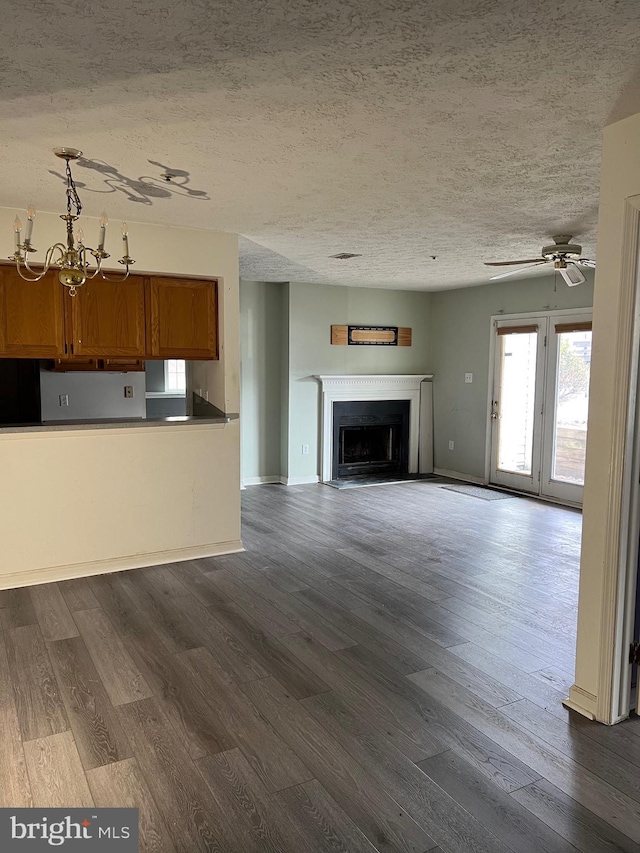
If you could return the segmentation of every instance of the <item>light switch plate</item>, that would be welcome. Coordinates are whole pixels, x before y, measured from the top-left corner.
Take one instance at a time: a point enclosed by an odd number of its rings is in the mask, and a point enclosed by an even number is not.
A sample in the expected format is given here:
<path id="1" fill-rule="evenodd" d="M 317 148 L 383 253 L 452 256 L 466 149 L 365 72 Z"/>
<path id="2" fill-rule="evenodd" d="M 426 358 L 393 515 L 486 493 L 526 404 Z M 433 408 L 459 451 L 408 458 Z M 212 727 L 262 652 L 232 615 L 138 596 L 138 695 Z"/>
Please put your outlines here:
<path id="1" fill-rule="evenodd" d="M 465 373 L 465 383 L 469 384 L 473 382 L 473 373 Z"/>

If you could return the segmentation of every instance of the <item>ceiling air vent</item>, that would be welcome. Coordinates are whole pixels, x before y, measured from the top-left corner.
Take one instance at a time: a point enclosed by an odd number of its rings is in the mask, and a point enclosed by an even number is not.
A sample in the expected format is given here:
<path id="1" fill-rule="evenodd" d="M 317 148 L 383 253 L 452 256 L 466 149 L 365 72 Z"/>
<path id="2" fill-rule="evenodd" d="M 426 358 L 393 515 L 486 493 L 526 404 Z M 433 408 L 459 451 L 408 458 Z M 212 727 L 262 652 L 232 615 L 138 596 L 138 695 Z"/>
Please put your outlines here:
<path id="1" fill-rule="evenodd" d="M 349 259 L 357 257 L 361 257 L 363 255 L 351 253 L 339 253 L 329 257 L 331 258 L 343 260 Z"/>

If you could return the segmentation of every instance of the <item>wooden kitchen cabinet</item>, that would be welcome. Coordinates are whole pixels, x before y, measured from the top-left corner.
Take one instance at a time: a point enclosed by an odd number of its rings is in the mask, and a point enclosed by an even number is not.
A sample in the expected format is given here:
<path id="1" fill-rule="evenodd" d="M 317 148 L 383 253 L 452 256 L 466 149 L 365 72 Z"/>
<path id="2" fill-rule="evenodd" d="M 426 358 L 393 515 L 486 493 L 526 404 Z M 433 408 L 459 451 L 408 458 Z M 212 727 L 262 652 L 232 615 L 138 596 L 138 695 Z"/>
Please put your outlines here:
<path id="1" fill-rule="evenodd" d="M 128 372 L 145 371 L 145 363 L 144 359 L 123 358 L 106 358 L 101 360 L 100 359 L 101 369 L 106 371 L 123 372 Z"/>
<path id="2" fill-rule="evenodd" d="M 59 282 L 56 271 L 51 271 L 39 282 L 26 282 L 10 266 L 0 266 L 0 357 L 48 359 L 53 370 L 102 370 L 125 371 L 144 370 L 144 359 L 218 359 L 217 281 L 154 276 L 133 275 L 121 282 L 109 282 L 99 278 L 87 281 L 72 298 Z"/>
<path id="3" fill-rule="evenodd" d="M 77 371 L 96 371 L 101 369 L 101 365 L 99 359 L 81 358 L 77 358 L 72 358 L 55 359 L 47 364 L 47 369 L 60 372 Z"/>
<path id="4" fill-rule="evenodd" d="M 96 279 L 89 281 L 79 289 L 74 297 L 67 297 L 67 317 L 71 319 L 67 330 L 72 356 L 77 357 L 145 357 L 145 306 L 144 279 L 132 276 L 121 282 L 112 282 Z"/>
<path id="5" fill-rule="evenodd" d="M 50 273 L 38 282 L 25 282 L 11 267 L 1 267 L 0 272 L 0 357 L 15 358 L 53 358 L 65 355 L 64 316 L 64 292 L 55 274 Z"/>
<path id="6" fill-rule="evenodd" d="M 185 279 L 154 276 L 148 278 L 147 293 L 147 356 L 151 358 L 203 359 L 218 359 L 217 322 L 217 281 Z"/>
<path id="7" fill-rule="evenodd" d="M 73 358 L 58 359 L 50 361 L 47 366 L 49 370 L 58 372 L 81 371 L 99 371 L 124 372 L 141 372 L 145 370 L 145 362 L 143 359 L 123 358 L 111 358 L 99 359 L 93 358 L 71 357 Z"/>

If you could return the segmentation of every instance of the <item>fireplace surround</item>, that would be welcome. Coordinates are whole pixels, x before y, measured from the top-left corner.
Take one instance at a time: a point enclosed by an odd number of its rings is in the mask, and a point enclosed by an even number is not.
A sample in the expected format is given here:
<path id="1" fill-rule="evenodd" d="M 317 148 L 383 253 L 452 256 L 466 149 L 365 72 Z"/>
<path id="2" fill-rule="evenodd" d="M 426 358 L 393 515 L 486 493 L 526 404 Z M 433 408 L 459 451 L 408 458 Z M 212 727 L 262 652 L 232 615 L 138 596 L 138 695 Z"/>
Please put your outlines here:
<path id="1" fill-rule="evenodd" d="M 320 375 L 315 377 L 322 385 L 321 426 L 321 479 L 324 483 L 347 475 L 347 469 L 355 450 L 361 455 L 360 468 L 352 468 L 350 476 L 367 473 L 374 476 L 387 466 L 385 473 L 431 473 L 433 468 L 432 407 L 432 374 L 405 375 Z M 342 404 L 371 403 L 386 401 L 391 404 L 391 410 L 384 415 L 382 409 L 351 407 L 351 422 L 343 423 L 342 440 L 339 421 L 345 410 L 340 408 Z M 380 427 L 365 438 L 364 432 L 348 434 L 348 427 Z M 340 458 L 341 452 L 343 461 L 334 472 L 334 461 Z M 359 424 L 352 418 L 375 418 Z M 398 421 L 398 411 L 405 412 Z M 374 420 L 381 417 L 383 421 L 375 424 Z"/>

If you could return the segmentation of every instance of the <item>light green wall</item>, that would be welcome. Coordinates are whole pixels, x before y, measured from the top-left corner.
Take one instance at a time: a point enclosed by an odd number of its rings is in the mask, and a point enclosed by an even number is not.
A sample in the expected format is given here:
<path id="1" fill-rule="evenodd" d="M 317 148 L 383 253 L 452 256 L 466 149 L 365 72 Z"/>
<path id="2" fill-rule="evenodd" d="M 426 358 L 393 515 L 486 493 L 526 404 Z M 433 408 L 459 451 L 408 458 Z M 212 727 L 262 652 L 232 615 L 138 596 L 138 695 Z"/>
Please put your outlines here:
<path id="1" fill-rule="evenodd" d="M 424 292 L 345 287 L 291 282 L 289 298 L 289 433 L 288 476 L 293 479 L 313 477 L 319 473 L 320 387 L 313 374 L 430 373 L 428 335 L 431 295 Z M 412 327 L 413 340 L 412 347 L 332 346 L 330 342 L 330 327 L 335 324 L 390 325 Z M 309 455 L 302 456 L 302 444 L 309 444 Z"/>
<path id="2" fill-rule="evenodd" d="M 572 289 L 552 276 L 516 281 L 496 282 L 481 286 L 431 293 L 424 292 L 342 287 L 303 283 L 241 282 L 240 294 L 242 361 L 242 474 L 245 481 L 261 477 L 311 479 L 319 473 L 320 388 L 314 374 L 434 373 L 434 443 L 435 467 L 479 478 L 484 477 L 491 326 L 491 315 L 591 306 L 593 302 L 593 275 L 587 272 L 588 282 Z M 334 324 L 397 325 L 413 328 L 412 347 L 351 347 L 330 345 L 330 327 Z M 466 371 L 474 374 L 473 384 L 463 382 Z M 302 456 L 302 446 L 309 444 L 309 454 Z M 448 451 L 448 440 L 454 440 L 454 451 Z"/>
<path id="3" fill-rule="evenodd" d="M 288 286 L 284 284 L 242 281 L 240 289 L 241 385 L 241 455 L 242 477 L 244 481 L 265 477 L 279 477 L 281 473 L 281 446 L 283 427 L 286 423 L 286 407 L 283 411 L 281 390 L 283 365 L 286 359 L 287 341 L 287 298 Z"/>
<path id="4" fill-rule="evenodd" d="M 560 278 L 556 283 L 554 275 L 523 280 L 494 282 L 482 286 L 432 293 L 430 324 L 430 367 L 434 374 L 434 463 L 436 468 L 459 472 L 481 478 L 485 476 L 485 463 L 491 327 L 490 318 L 495 315 L 568 308 L 589 307 L 593 305 L 593 273 L 587 272 L 588 280 L 585 284 L 570 288 Z M 474 372 L 473 384 L 464 384 L 465 372 Z M 448 451 L 448 440 L 454 440 L 454 451 Z"/>

